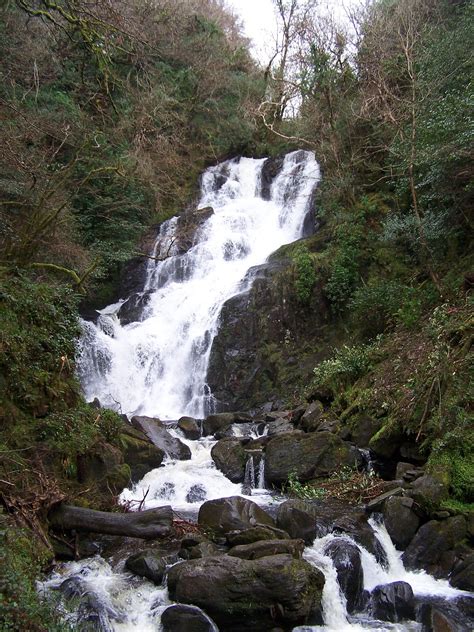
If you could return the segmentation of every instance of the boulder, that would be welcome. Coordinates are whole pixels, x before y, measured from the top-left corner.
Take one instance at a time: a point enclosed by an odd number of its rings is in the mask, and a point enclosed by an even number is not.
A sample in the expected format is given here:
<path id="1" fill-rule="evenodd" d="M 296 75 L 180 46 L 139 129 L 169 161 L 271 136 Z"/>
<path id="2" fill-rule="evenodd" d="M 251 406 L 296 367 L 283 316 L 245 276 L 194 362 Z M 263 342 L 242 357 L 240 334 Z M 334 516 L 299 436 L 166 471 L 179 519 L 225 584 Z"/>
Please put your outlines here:
<path id="1" fill-rule="evenodd" d="M 317 531 L 315 515 L 315 511 L 307 508 L 306 504 L 302 501 L 289 500 L 281 504 L 277 511 L 277 525 L 280 529 L 284 530 L 289 534 L 291 538 L 303 539 L 306 544 L 311 544 L 316 537 Z"/>
<path id="2" fill-rule="evenodd" d="M 218 632 L 218 628 L 215 624 L 205 612 L 196 606 L 181 604 L 175 604 L 165 609 L 161 617 L 161 628 L 163 632 Z"/>
<path id="3" fill-rule="evenodd" d="M 449 490 L 448 484 L 440 478 L 436 476 L 426 474 L 415 479 L 412 485 L 411 495 L 418 504 L 424 508 L 431 510 L 437 507 L 441 501 L 447 499 Z"/>
<path id="4" fill-rule="evenodd" d="M 415 618 L 415 601 L 413 591 L 411 587 L 407 582 L 397 581 L 389 584 L 378 586 L 372 591 L 370 602 L 370 608 L 375 618 L 385 621 L 398 622 L 405 620 L 410 620 Z"/>
<path id="5" fill-rule="evenodd" d="M 172 436 L 163 426 L 162 422 L 158 419 L 142 416 L 134 416 L 131 420 L 132 425 L 144 433 L 150 440 L 153 444 L 165 452 L 168 457 L 172 459 L 183 460 L 187 460 L 191 459 L 191 449 L 177 438 Z"/>
<path id="6" fill-rule="evenodd" d="M 144 292 L 137 292 L 130 295 L 119 308 L 117 315 L 122 326 L 129 324 L 133 322 L 137 322 L 141 320 L 145 308 L 149 302 L 153 291 L 149 290 Z"/>
<path id="7" fill-rule="evenodd" d="M 336 570 L 340 588 L 347 601 L 347 609 L 349 613 L 353 613 L 362 605 L 362 601 L 364 578 L 360 555 L 360 552 L 357 546 L 346 539 L 338 537 L 329 542 L 324 551 L 325 555 L 329 556 L 332 560 Z"/>
<path id="8" fill-rule="evenodd" d="M 448 600 L 440 597 L 426 596 L 417 595 L 417 619 L 422 625 L 422 632 L 472 632 L 474 619 L 474 599 L 469 595 Z"/>
<path id="9" fill-rule="evenodd" d="M 250 544 L 257 541 L 283 539 L 289 539 L 289 535 L 287 532 L 277 528 L 276 527 L 260 525 L 261 526 L 252 527 L 247 529 L 231 531 L 226 534 L 226 539 L 230 546 Z"/>
<path id="10" fill-rule="evenodd" d="M 235 483 L 243 482 L 245 473 L 245 468 L 247 457 L 241 442 L 238 438 L 227 437 L 219 440 L 213 447 L 211 451 L 211 456 L 217 468 L 230 480 Z"/>
<path id="11" fill-rule="evenodd" d="M 460 515 L 442 521 L 432 520 L 421 526 L 403 554 L 403 560 L 408 569 L 418 569 L 422 568 L 436 577 L 442 577 L 447 575 L 451 568 L 446 568 L 446 554 L 454 549 L 466 536 L 467 531 L 465 517 Z M 451 566 L 455 561 L 453 556 Z"/>
<path id="12" fill-rule="evenodd" d="M 134 574 L 148 579 L 157 585 L 161 585 L 166 569 L 166 563 L 161 554 L 151 549 L 139 552 L 127 558 L 125 566 L 128 570 Z"/>
<path id="13" fill-rule="evenodd" d="M 313 432 L 317 430 L 321 422 L 322 415 L 324 414 L 324 409 L 323 405 L 320 401 L 316 400 L 309 404 L 301 418 L 299 422 L 299 427 L 306 432 Z"/>
<path id="14" fill-rule="evenodd" d="M 271 421 L 267 424 L 268 432 L 268 436 L 273 436 L 290 432 L 292 432 L 295 430 L 293 425 L 287 419 L 279 418 Z"/>
<path id="15" fill-rule="evenodd" d="M 261 196 L 263 200 L 271 200 L 271 185 L 280 172 L 283 166 L 284 158 L 282 157 L 276 157 L 274 158 L 267 158 L 264 163 L 261 172 Z"/>
<path id="16" fill-rule="evenodd" d="M 295 559 L 288 555 L 274 555 L 250 561 L 234 557 L 224 556 L 184 562 L 171 567 L 168 576 L 168 586 L 170 598 L 179 602 L 197 605 L 208 613 L 223 632 L 235 632 L 267 630 L 280 626 L 286 629 L 312 622 L 312 615 L 317 613 L 320 608 L 322 589 L 324 585 L 324 575 L 304 560 Z"/>
<path id="17" fill-rule="evenodd" d="M 186 438 L 192 440 L 198 440 L 201 436 L 201 426 L 199 421 L 191 417 L 183 416 L 178 421 L 178 427 L 183 433 Z"/>
<path id="18" fill-rule="evenodd" d="M 121 450 L 117 447 L 105 442 L 102 442 L 90 448 L 88 452 L 77 457 L 77 476 L 80 483 L 86 485 L 96 485 L 99 491 L 120 493 L 130 482 L 131 474 L 130 467 L 124 463 L 124 458 Z"/>
<path id="19" fill-rule="evenodd" d="M 403 442 L 404 438 L 403 434 L 398 427 L 392 427 L 388 425 L 385 425 L 374 435 L 370 439 L 368 446 L 375 454 L 377 457 L 381 457 L 385 459 L 390 459 L 398 452 L 400 447 Z"/>
<path id="20" fill-rule="evenodd" d="M 395 545 L 399 549 L 405 549 L 413 538 L 420 524 L 420 519 L 414 510 L 414 502 L 412 498 L 397 496 L 392 496 L 386 500 L 383 511 L 384 521 L 387 530 Z"/>
<path id="21" fill-rule="evenodd" d="M 218 555 L 222 555 L 223 553 L 214 543 L 207 541 L 198 543 L 194 546 L 182 549 L 179 553 L 179 556 L 184 559 L 198 559 L 206 557 L 212 557 Z"/>
<path id="22" fill-rule="evenodd" d="M 370 416 L 365 413 L 360 413 L 350 417 L 351 439 L 359 448 L 368 448 L 370 440 L 379 430 L 381 426 L 381 420 Z"/>
<path id="23" fill-rule="evenodd" d="M 456 565 L 450 577 L 450 583 L 455 587 L 467 591 L 474 592 L 474 553 L 466 556 L 466 558 Z"/>
<path id="24" fill-rule="evenodd" d="M 207 501 L 200 508 L 198 518 L 198 522 L 201 527 L 210 529 L 219 534 L 224 534 L 239 529 L 245 529 L 261 525 L 276 526 L 272 517 L 255 503 L 239 496 L 225 498 Z"/>
<path id="25" fill-rule="evenodd" d="M 228 556 L 238 557 L 242 559 L 252 560 L 273 555 L 284 554 L 290 555 L 296 559 L 301 559 L 305 544 L 303 540 L 298 540 L 284 539 L 282 540 L 270 540 L 258 541 L 253 543 L 234 546 L 228 552 Z"/>
<path id="26" fill-rule="evenodd" d="M 165 456 L 165 452 L 153 444 L 144 433 L 132 426 L 127 422 L 123 427 L 120 437 L 120 441 L 125 462 L 130 468 L 132 482 L 136 482 L 142 479 L 145 474 L 151 470 L 160 467 Z"/>
<path id="27" fill-rule="evenodd" d="M 321 477 L 325 477 L 344 466 L 355 466 L 358 462 L 358 456 L 356 450 L 332 433 L 322 432 L 307 434 L 301 434 L 295 432 L 277 436 L 269 441 L 266 448 L 265 469 L 265 475 L 267 482 L 280 485 L 287 481 L 289 474 L 294 472 L 300 481 L 306 481 Z"/>
<path id="28" fill-rule="evenodd" d="M 306 501 L 298 499 L 293 499 L 284 502 L 279 507 L 277 513 L 277 527 L 286 530 L 293 539 L 302 538 L 307 544 L 311 544 L 316 537 L 322 537 L 330 533 L 340 533 L 349 535 L 358 543 L 374 555 L 379 562 L 386 562 L 384 550 L 367 521 L 367 515 L 361 510 L 336 501 Z"/>
<path id="29" fill-rule="evenodd" d="M 203 422 L 203 434 L 207 436 L 208 435 L 213 435 L 219 430 L 226 428 L 234 423 L 238 423 L 235 413 L 219 413 L 209 415 Z M 244 420 L 241 419 L 240 421 L 251 421 L 250 417 Z"/>

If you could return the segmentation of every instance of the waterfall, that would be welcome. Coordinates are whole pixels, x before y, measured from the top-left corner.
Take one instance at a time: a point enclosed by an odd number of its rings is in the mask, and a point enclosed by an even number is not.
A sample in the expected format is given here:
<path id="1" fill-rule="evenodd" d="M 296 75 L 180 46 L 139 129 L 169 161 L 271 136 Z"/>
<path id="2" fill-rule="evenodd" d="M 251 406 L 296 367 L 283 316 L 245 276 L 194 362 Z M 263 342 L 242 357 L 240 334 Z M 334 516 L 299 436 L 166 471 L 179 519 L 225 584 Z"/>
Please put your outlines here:
<path id="1" fill-rule="evenodd" d="M 212 342 L 217 332 L 219 315 L 225 301 L 248 288 L 246 273 L 251 267 L 264 263 L 269 255 L 283 244 L 292 242 L 301 236 L 312 193 L 319 179 L 319 169 L 312 152 L 299 151 L 286 155 L 281 171 L 272 183 L 269 201 L 261 198 L 261 173 L 265 160 L 242 158 L 228 161 L 208 169 L 202 176 L 199 208 L 212 207 L 214 211 L 198 228 L 190 248 L 182 254 L 176 246 L 180 228 L 179 218 L 173 218 L 162 225 L 152 252 L 156 259 L 167 257 L 162 261 L 150 259 L 142 294 L 147 293 L 147 300 L 138 322 L 122 325 L 119 320 L 122 301 L 103 309 L 97 323 L 83 323 L 83 334 L 78 355 L 78 369 L 87 400 L 98 398 L 102 404 L 119 410 L 127 415 L 138 414 L 157 416 L 163 419 L 176 419 L 183 414 L 201 418 L 213 410 L 213 397 L 205 381 Z"/>

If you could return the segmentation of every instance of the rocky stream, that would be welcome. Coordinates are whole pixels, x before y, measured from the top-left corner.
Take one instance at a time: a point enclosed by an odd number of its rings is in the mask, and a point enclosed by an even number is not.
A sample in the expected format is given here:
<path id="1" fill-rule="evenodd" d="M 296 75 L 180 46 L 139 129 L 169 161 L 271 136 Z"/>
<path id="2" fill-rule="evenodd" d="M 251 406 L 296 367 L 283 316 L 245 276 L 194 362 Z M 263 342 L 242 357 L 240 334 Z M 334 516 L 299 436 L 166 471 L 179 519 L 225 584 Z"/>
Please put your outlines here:
<path id="1" fill-rule="evenodd" d="M 324 400 L 283 410 L 277 398 L 254 405 L 253 383 L 262 379 L 262 371 L 248 360 L 246 374 L 238 375 L 227 367 L 243 351 L 219 331 L 223 317 L 228 324 L 254 309 L 250 296 L 259 280 L 269 278 L 276 263 L 268 259 L 275 250 L 308 234 L 315 222 L 311 216 L 314 190 L 319 180 L 319 168 L 312 153 L 298 150 L 279 160 L 234 159 L 210 168 L 203 175 L 198 206 L 162 224 L 147 263 L 137 262 L 122 298 L 84 321 L 78 360 L 80 378 L 87 399 L 120 412 L 130 441 L 124 455 L 132 480 L 119 497 L 128 512 L 110 515 L 66 506 L 50 519 L 58 529 L 78 532 L 78 559 L 59 563 L 39 590 L 60 596 L 65 616 L 77 630 L 164 632 L 294 632 L 359 630 L 468 631 L 474 628 L 474 555 L 466 543 L 474 534 L 474 523 L 463 516 L 426 509 L 441 491 L 423 467 L 423 460 L 408 441 L 371 453 L 367 443 L 376 430 L 361 418 L 349 433 L 326 415 Z M 355 502 L 308 493 L 304 483 L 338 476 L 342 481 L 346 472 L 377 477 L 376 493 Z M 245 402 L 245 392 L 250 393 L 246 412 L 235 412 L 235 406 Z M 250 325 L 242 335 L 252 341 L 259 333 Z M 298 481 L 300 498 L 287 482 Z"/>

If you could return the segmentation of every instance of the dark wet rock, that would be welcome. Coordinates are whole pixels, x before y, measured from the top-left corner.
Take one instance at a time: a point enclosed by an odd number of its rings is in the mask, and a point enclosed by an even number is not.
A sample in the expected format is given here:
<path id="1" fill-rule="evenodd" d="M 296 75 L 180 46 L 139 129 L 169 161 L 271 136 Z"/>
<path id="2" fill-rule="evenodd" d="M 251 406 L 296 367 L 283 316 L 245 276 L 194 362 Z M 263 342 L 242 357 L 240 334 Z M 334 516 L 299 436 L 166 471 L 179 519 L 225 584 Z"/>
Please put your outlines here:
<path id="1" fill-rule="evenodd" d="M 202 542 L 206 542 L 209 540 L 202 534 L 197 532 L 195 533 L 190 533 L 184 536 L 181 541 L 181 548 L 190 548 Z"/>
<path id="2" fill-rule="evenodd" d="M 412 490 L 410 494 L 419 505 L 429 510 L 438 506 L 440 502 L 447 498 L 449 489 L 447 483 L 436 476 L 426 474 L 413 481 Z"/>
<path id="3" fill-rule="evenodd" d="M 372 450 L 377 457 L 388 459 L 392 458 L 398 451 L 404 439 L 403 433 L 396 427 L 391 428 L 387 426 L 385 426 L 370 439 L 368 447 Z"/>
<path id="4" fill-rule="evenodd" d="M 149 291 L 135 293 L 129 296 L 120 307 L 117 313 L 119 319 L 122 326 L 142 320 L 144 310 L 149 302 L 153 291 L 149 290 Z"/>
<path id="5" fill-rule="evenodd" d="M 301 417 L 298 427 L 307 432 L 312 432 L 317 430 L 321 422 L 322 415 L 324 414 L 324 408 L 321 402 L 316 400 L 311 402 Z"/>
<path id="6" fill-rule="evenodd" d="M 178 421 L 178 427 L 183 433 L 186 438 L 192 440 L 196 440 L 200 438 L 201 434 L 201 426 L 199 421 L 191 417 L 183 416 Z"/>
<path id="7" fill-rule="evenodd" d="M 420 524 L 420 518 L 414 510 L 414 502 L 412 498 L 397 496 L 393 496 L 386 500 L 383 513 L 385 526 L 397 549 L 405 549 L 413 538 Z"/>
<path id="8" fill-rule="evenodd" d="M 204 486 L 198 483 L 192 485 L 186 495 L 186 502 L 190 503 L 194 503 L 201 502 L 205 500 L 207 495 L 207 492 Z"/>
<path id="9" fill-rule="evenodd" d="M 245 529 L 261 525 L 275 526 L 273 518 L 255 503 L 251 501 L 238 496 L 207 501 L 200 507 L 198 518 L 198 522 L 201 527 L 209 528 L 219 534 L 225 534 L 231 531 Z"/>
<path id="10" fill-rule="evenodd" d="M 424 569 L 438 578 L 447 576 L 452 569 L 455 560 L 453 549 L 465 539 L 467 533 L 465 516 L 456 516 L 446 520 L 438 521 L 432 520 L 421 526 L 403 554 L 403 560 L 408 569 Z"/>
<path id="11" fill-rule="evenodd" d="M 138 576 L 147 578 L 157 585 L 161 585 L 166 569 L 166 563 L 161 554 L 151 549 L 134 554 L 126 559 L 125 566 L 129 571 Z"/>
<path id="12" fill-rule="evenodd" d="M 324 551 L 325 555 L 329 556 L 333 561 L 337 574 L 339 585 L 346 598 L 348 612 L 352 613 L 359 609 L 362 604 L 362 599 L 364 578 L 359 549 L 356 545 L 343 538 L 336 538 L 327 545 Z"/>
<path id="13" fill-rule="evenodd" d="M 474 592 L 474 553 L 467 555 L 465 559 L 456 564 L 454 569 L 450 578 L 450 583 L 455 587 L 464 590 Z"/>
<path id="14" fill-rule="evenodd" d="M 243 482 L 245 473 L 245 467 L 247 456 L 243 448 L 240 439 L 230 437 L 219 440 L 213 447 L 211 451 L 211 456 L 217 468 L 230 480 L 235 483 Z"/>
<path id="15" fill-rule="evenodd" d="M 88 452 L 77 457 L 77 476 L 80 483 L 87 485 L 96 485 L 99 490 L 106 492 L 114 491 L 118 493 L 129 484 L 131 476 L 130 467 L 124 463 L 124 457 L 122 451 L 117 447 L 107 443 L 102 442 L 90 448 Z"/>
<path id="16" fill-rule="evenodd" d="M 295 429 L 292 423 L 291 423 L 286 419 L 282 418 L 278 418 L 268 423 L 267 422 L 268 432 L 268 436 L 273 436 L 290 432 L 293 432 Z"/>
<path id="17" fill-rule="evenodd" d="M 471 616 L 467 613 L 463 612 L 463 608 L 460 600 L 448 601 L 437 598 L 423 597 L 417 597 L 416 618 L 421 624 L 422 632 L 472 632 L 474 619 L 472 616 L 473 613 L 471 608 Z"/>
<path id="18" fill-rule="evenodd" d="M 409 471 L 413 469 L 413 464 L 401 461 L 397 463 L 396 470 L 395 478 L 399 480 L 403 479 L 405 474 Z"/>
<path id="19" fill-rule="evenodd" d="M 185 559 L 200 559 L 206 557 L 214 557 L 217 555 L 222 555 L 223 551 L 215 544 L 209 541 L 205 541 L 199 543 L 192 547 L 185 548 L 179 552 L 179 556 Z"/>
<path id="20" fill-rule="evenodd" d="M 190 448 L 178 439 L 170 434 L 163 426 L 161 420 L 143 416 L 134 416 L 131 420 L 132 425 L 142 431 L 150 440 L 153 444 L 165 452 L 167 456 L 173 459 L 183 460 L 187 460 L 191 459 L 191 452 Z"/>
<path id="21" fill-rule="evenodd" d="M 364 413 L 360 413 L 350 417 L 350 438 L 358 447 L 365 448 L 369 446 L 370 439 L 381 429 L 382 421 Z"/>
<path id="22" fill-rule="evenodd" d="M 277 526 L 288 533 L 293 538 L 303 539 L 307 544 L 311 544 L 317 536 L 317 530 L 315 516 L 316 511 L 309 509 L 303 501 L 288 500 L 280 505 L 277 512 Z"/>
<path id="23" fill-rule="evenodd" d="M 275 158 L 269 158 L 264 162 L 261 173 L 261 197 L 265 200 L 270 200 L 271 194 L 271 185 L 280 172 L 283 166 L 284 158 L 282 157 L 277 157 Z"/>
<path id="24" fill-rule="evenodd" d="M 205 207 L 195 210 L 189 210 L 179 215 L 177 224 L 176 239 L 174 245 L 178 252 L 178 254 L 185 254 L 196 242 L 196 237 L 199 229 L 214 213 L 213 207 Z"/>
<path id="25" fill-rule="evenodd" d="M 400 456 L 404 461 L 408 461 L 414 463 L 422 463 L 422 464 L 426 462 L 426 455 L 421 454 L 419 445 L 412 443 L 408 442 L 404 442 L 400 447 Z"/>
<path id="26" fill-rule="evenodd" d="M 261 526 L 252 527 L 247 529 L 231 531 L 226 534 L 226 538 L 230 546 L 233 546 L 249 544 L 259 541 L 285 539 L 289 539 L 289 534 L 285 531 L 269 525 L 259 525 Z"/>
<path id="27" fill-rule="evenodd" d="M 162 632 L 218 632 L 216 625 L 205 612 L 196 606 L 181 604 L 176 604 L 169 607 L 162 613 L 161 620 Z"/>
<path id="28" fill-rule="evenodd" d="M 203 435 L 213 435 L 218 431 L 228 427 L 235 423 L 247 423 L 253 421 L 250 416 L 243 413 L 235 413 L 219 413 L 210 415 L 203 421 Z"/>
<path id="29" fill-rule="evenodd" d="M 224 305 L 220 314 L 218 332 L 212 343 L 207 380 L 213 394 L 218 401 L 232 409 L 262 409 L 262 402 L 268 402 L 267 411 L 285 408 L 281 400 L 286 400 L 293 394 L 295 387 L 310 376 L 315 365 L 330 354 L 334 341 L 329 338 L 324 325 L 330 317 L 329 307 L 322 290 L 322 283 L 318 282 L 313 289 L 309 309 L 298 302 L 293 279 L 293 266 L 290 254 L 284 248 L 272 256 L 270 261 L 249 271 L 248 278 L 253 280 L 251 289 L 228 300 Z M 323 245 L 316 234 L 309 245 L 312 251 Z"/>
<path id="30" fill-rule="evenodd" d="M 285 629 L 311 622 L 312 614 L 320 608 L 321 596 L 324 580 L 323 574 L 304 560 L 297 560 L 288 555 L 275 555 L 250 561 L 228 556 L 224 556 L 184 562 L 171 567 L 168 577 L 168 586 L 171 599 L 184 603 L 191 603 L 204 609 L 224 632 L 235 632 L 267 630 L 280 626 Z"/>
<path id="31" fill-rule="evenodd" d="M 392 497 L 396 496 L 400 496 L 404 491 L 402 487 L 397 486 L 391 489 L 370 500 L 366 505 L 366 510 L 370 513 L 379 512 L 383 511 L 384 506 L 387 501 Z"/>
<path id="32" fill-rule="evenodd" d="M 287 500 L 279 506 L 277 513 L 277 526 L 287 531 L 292 538 L 302 538 L 307 544 L 311 544 L 316 537 L 322 537 L 330 533 L 340 533 L 348 535 L 374 555 L 379 562 L 386 562 L 384 550 L 367 521 L 367 516 L 364 511 L 336 501 L 306 501 L 298 499 Z"/>
<path id="33" fill-rule="evenodd" d="M 280 485 L 286 481 L 293 471 L 301 482 L 321 477 L 325 477 L 344 466 L 352 466 L 357 465 L 359 457 L 355 449 L 333 434 L 326 432 L 322 432 L 307 434 L 301 434 L 296 432 L 277 436 L 269 441 L 266 448 L 265 469 L 265 474 L 267 482 Z"/>
<path id="34" fill-rule="evenodd" d="M 273 555 L 286 554 L 290 555 L 296 559 L 301 559 L 305 544 L 303 540 L 282 539 L 284 540 L 269 540 L 259 541 L 248 544 L 237 545 L 231 548 L 228 552 L 228 556 L 238 557 L 242 559 L 252 560 Z"/>
<path id="35" fill-rule="evenodd" d="M 120 443 L 125 463 L 130 467 L 131 481 L 136 482 L 142 479 L 145 474 L 151 470 L 160 467 L 165 456 L 165 451 L 154 445 L 144 433 L 130 425 L 127 420 L 120 433 Z"/>
<path id="36" fill-rule="evenodd" d="M 415 615 L 415 601 L 413 591 L 411 587 L 408 583 L 401 581 L 397 581 L 386 585 L 378 586 L 372 591 L 370 604 L 372 612 L 375 618 L 386 621 L 397 622 L 414 619 Z"/>

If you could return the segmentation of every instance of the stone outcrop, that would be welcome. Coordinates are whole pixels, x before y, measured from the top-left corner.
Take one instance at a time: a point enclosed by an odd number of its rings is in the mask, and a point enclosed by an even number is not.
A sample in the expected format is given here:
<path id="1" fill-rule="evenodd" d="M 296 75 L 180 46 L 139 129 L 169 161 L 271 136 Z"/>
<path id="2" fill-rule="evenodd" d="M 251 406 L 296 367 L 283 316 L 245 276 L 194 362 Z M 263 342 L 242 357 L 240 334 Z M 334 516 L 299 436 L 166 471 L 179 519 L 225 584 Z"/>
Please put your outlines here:
<path id="1" fill-rule="evenodd" d="M 245 473 L 245 467 L 247 456 L 240 440 L 236 438 L 225 438 L 218 441 L 213 447 L 211 451 L 211 456 L 218 469 L 230 480 L 235 483 L 243 482 Z"/>
<path id="2" fill-rule="evenodd" d="M 205 612 L 196 606 L 181 604 L 176 604 L 169 607 L 162 613 L 161 620 L 161 628 L 163 632 L 219 632 L 215 624 Z"/>
<path id="3" fill-rule="evenodd" d="M 289 555 L 274 555 L 251 561 L 229 556 L 211 557 L 199 560 L 188 561 L 174 566 L 169 570 L 168 585 L 170 597 L 176 601 L 195 605 L 206 611 L 222 632 L 236 632 L 266 630 L 281 627 L 285 630 L 290 630 L 295 626 L 310 623 L 317 618 L 320 607 L 324 577 L 322 573 L 304 560 L 295 559 Z"/>
<path id="4" fill-rule="evenodd" d="M 159 419 L 143 416 L 136 416 L 131 419 L 132 425 L 144 433 L 154 445 L 164 451 L 166 455 L 173 459 L 182 460 L 187 460 L 191 459 L 191 451 L 189 447 L 168 432 Z"/>
<path id="5" fill-rule="evenodd" d="M 263 402 L 281 402 L 290 397 L 299 384 L 307 382 L 318 362 L 328 357 L 337 341 L 337 331 L 325 327 L 331 317 L 320 283 L 315 283 L 309 307 L 305 307 L 298 300 L 295 288 L 295 275 L 291 258 L 292 246 L 285 246 L 272 256 L 269 262 L 250 270 L 247 276 L 254 281 L 249 291 L 231 298 L 224 304 L 219 319 L 219 330 L 212 344 L 207 380 L 213 394 L 224 409 L 237 410 L 248 410 L 261 406 Z M 311 251 L 320 250 L 326 238 L 314 235 L 306 241 Z"/>
<path id="6" fill-rule="evenodd" d="M 207 501 L 201 506 L 198 516 L 198 522 L 201 527 L 208 528 L 219 534 L 224 535 L 231 531 L 245 529 L 261 525 L 276 526 L 272 517 L 255 503 L 239 496 L 225 498 Z"/>
<path id="7" fill-rule="evenodd" d="M 150 548 L 149 550 L 141 551 L 127 558 L 125 565 L 126 569 L 138 576 L 147 578 L 155 584 L 160 585 L 164 577 L 166 569 L 166 562 L 162 555 Z"/>
<path id="8" fill-rule="evenodd" d="M 358 453 L 348 444 L 332 433 L 326 432 L 308 434 L 290 433 L 277 436 L 269 441 L 266 448 L 265 469 L 265 475 L 268 482 L 280 485 L 286 481 L 293 471 L 301 482 L 321 477 L 325 477 L 344 466 L 355 466 L 358 462 Z"/>
<path id="9" fill-rule="evenodd" d="M 296 559 L 301 559 L 304 548 L 304 540 L 299 540 L 284 539 L 282 540 L 269 540 L 259 541 L 248 544 L 237 545 L 233 547 L 228 551 L 228 555 L 249 560 L 258 559 L 262 557 L 267 557 L 272 555 L 285 554 L 290 555 Z"/>

